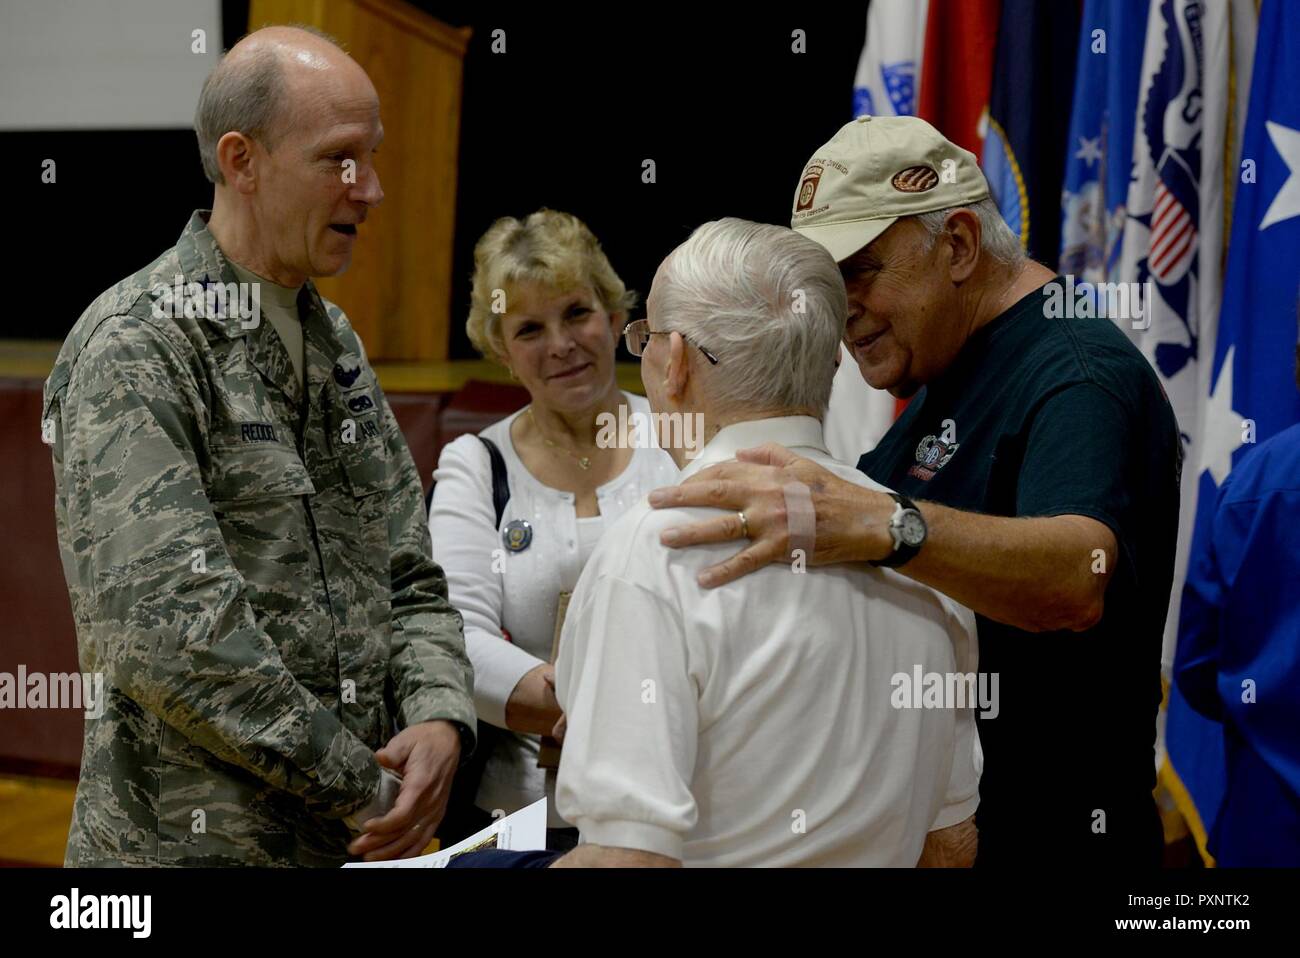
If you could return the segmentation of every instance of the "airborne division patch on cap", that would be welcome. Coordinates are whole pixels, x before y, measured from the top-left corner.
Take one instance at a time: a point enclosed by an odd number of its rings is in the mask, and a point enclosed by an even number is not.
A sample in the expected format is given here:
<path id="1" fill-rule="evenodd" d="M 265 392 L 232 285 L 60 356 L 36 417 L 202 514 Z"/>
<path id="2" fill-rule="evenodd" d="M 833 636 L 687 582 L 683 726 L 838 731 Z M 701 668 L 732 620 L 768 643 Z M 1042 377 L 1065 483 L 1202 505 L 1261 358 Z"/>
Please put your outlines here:
<path id="1" fill-rule="evenodd" d="M 802 211 L 811 208 L 815 198 L 816 190 L 824 169 L 821 164 L 814 162 L 808 166 L 800 186 L 796 210 Z"/>

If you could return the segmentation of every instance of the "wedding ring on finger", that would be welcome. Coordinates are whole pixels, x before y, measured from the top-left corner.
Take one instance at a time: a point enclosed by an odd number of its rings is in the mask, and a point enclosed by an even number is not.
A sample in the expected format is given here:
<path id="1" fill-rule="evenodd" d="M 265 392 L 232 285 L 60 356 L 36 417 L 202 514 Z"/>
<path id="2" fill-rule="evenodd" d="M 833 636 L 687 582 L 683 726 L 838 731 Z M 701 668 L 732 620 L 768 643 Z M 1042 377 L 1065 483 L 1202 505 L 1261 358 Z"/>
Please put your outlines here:
<path id="1" fill-rule="evenodd" d="M 743 511 L 738 511 L 737 514 L 741 524 L 741 533 L 740 538 L 750 538 L 750 534 L 747 519 Z"/>

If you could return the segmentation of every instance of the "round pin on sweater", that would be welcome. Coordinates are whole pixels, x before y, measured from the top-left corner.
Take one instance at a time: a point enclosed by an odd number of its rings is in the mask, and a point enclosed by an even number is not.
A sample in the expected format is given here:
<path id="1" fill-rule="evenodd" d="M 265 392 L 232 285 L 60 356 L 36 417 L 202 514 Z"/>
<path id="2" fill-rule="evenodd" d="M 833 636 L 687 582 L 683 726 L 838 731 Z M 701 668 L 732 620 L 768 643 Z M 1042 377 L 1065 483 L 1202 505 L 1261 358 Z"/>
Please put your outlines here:
<path id="1" fill-rule="evenodd" d="M 502 532 L 502 539 L 505 546 L 509 551 L 518 553 L 527 549 L 531 544 L 533 533 L 530 523 L 522 519 L 515 519 L 506 524 Z"/>

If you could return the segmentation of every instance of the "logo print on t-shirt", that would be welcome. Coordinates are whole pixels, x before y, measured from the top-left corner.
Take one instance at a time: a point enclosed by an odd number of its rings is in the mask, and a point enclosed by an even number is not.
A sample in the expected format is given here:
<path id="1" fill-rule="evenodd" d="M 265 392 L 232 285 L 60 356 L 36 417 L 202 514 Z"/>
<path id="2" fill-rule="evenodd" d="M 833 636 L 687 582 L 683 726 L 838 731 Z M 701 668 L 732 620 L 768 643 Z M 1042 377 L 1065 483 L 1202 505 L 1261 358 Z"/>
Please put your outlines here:
<path id="1" fill-rule="evenodd" d="M 917 478 L 928 481 L 934 477 L 940 469 L 949 462 L 959 447 L 959 443 L 946 441 L 933 435 L 929 435 L 922 439 L 915 452 L 916 463 L 908 469 L 908 474 Z"/>

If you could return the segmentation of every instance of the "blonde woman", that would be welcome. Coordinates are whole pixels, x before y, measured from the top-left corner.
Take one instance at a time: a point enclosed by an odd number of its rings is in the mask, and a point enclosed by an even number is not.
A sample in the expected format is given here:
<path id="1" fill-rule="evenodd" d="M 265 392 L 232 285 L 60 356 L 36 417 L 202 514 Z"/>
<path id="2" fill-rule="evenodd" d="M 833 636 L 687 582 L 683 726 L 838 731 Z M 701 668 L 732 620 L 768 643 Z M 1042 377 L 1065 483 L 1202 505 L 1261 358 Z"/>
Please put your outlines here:
<path id="1" fill-rule="evenodd" d="M 591 230 L 573 215 L 544 209 L 523 219 L 501 218 L 478 241 L 467 333 L 483 356 L 501 362 L 530 393 L 530 405 L 474 436 L 463 436 L 444 447 L 437 467 L 429 520 L 435 558 L 446 574 L 451 602 L 464 616 L 466 646 L 475 672 L 475 703 L 480 721 L 503 731 L 487 736 L 473 810 L 444 840 L 462 838 L 498 810 L 508 814 L 547 795 L 551 847 L 570 848 L 578 836 L 554 811 L 555 772 L 537 767 L 540 737 L 551 733 L 562 716 L 554 695 L 551 659 L 560 594 L 571 592 L 599 537 L 622 513 L 653 488 L 676 482 L 676 466 L 647 429 L 612 443 L 601 424 L 633 421 L 650 413 L 646 399 L 619 390 L 615 375 L 615 348 L 636 299 L 613 270 Z M 507 480 L 508 500 L 495 485 L 493 460 L 499 454 L 495 472 Z"/>

